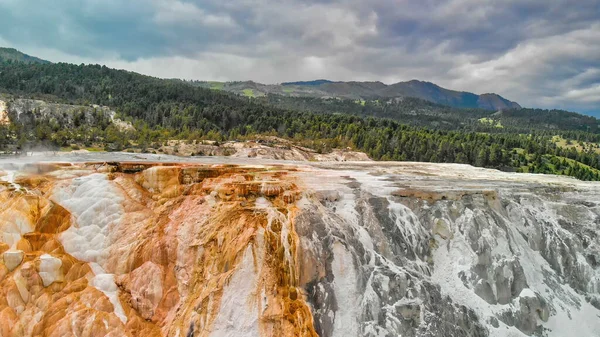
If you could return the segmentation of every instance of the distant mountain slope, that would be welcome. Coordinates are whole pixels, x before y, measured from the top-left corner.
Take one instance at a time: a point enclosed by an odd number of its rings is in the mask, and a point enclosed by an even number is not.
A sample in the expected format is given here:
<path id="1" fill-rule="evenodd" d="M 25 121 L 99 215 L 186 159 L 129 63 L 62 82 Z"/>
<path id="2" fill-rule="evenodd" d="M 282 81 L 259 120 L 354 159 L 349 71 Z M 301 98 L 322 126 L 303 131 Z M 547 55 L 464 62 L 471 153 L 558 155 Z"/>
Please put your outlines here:
<path id="1" fill-rule="evenodd" d="M 275 94 L 298 97 L 334 97 L 358 100 L 381 99 L 387 100 L 402 97 L 412 97 L 452 107 L 463 108 L 480 108 L 488 110 L 519 109 L 521 106 L 496 94 L 490 93 L 479 95 L 473 93 L 456 91 L 443 88 L 433 83 L 415 80 L 387 85 L 381 82 L 337 82 L 322 79 L 313 81 L 286 82 L 278 85 L 262 84 L 250 81 L 244 82 L 234 82 L 220 83 L 217 87 L 214 82 L 194 82 L 201 87 L 224 90 L 247 96 L 257 97 L 269 94 Z"/>
<path id="2" fill-rule="evenodd" d="M 593 117 L 571 112 L 559 110 L 548 110 L 521 108 L 511 108 L 495 111 L 478 108 L 456 108 L 412 97 L 396 98 L 383 102 L 379 100 L 364 100 L 360 101 L 341 98 L 298 97 L 275 95 L 269 95 L 262 97 L 258 97 L 252 101 L 284 109 L 313 112 L 323 114 L 344 114 L 360 116 L 370 116 L 397 120 L 407 124 L 438 129 L 457 130 L 466 130 L 478 132 L 509 133 L 527 134 L 533 131 L 549 131 L 556 132 L 560 130 L 579 131 L 595 133 L 600 133 L 600 121 Z M 484 98 L 488 95 L 480 95 Z"/>
<path id="3" fill-rule="evenodd" d="M 518 103 L 510 101 L 496 94 L 490 93 L 485 94 L 479 95 L 478 99 L 477 104 L 480 108 L 491 110 L 519 109 L 522 107 Z"/>
<path id="4" fill-rule="evenodd" d="M 519 104 L 510 101 L 496 94 L 490 94 L 478 95 L 468 92 L 463 92 L 446 89 L 432 83 L 415 80 L 405 82 L 401 82 L 387 86 L 380 94 L 385 97 L 395 97 L 399 96 L 414 97 L 437 103 L 454 107 L 465 108 L 483 108 L 489 110 L 497 110 L 509 108 L 520 108 Z"/>
<path id="5" fill-rule="evenodd" d="M 322 79 L 318 79 L 320 80 L 307 81 L 287 82 L 282 83 L 280 84 L 285 86 L 288 85 L 297 85 L 314 86 L 321 85 L 327 83 L 331 83 L 333 82 L 328 80 Z"/>
<path id="6" fill-rule="evenodd" d="M 25 54 L 15 49 L 11 48 L 4 48 L 0 47 L 0 62 L 10 61 L 14 61 L 32 64 L 36 63 L 41 64 L 46 64 L 51 62 L 45 60 Z"/>

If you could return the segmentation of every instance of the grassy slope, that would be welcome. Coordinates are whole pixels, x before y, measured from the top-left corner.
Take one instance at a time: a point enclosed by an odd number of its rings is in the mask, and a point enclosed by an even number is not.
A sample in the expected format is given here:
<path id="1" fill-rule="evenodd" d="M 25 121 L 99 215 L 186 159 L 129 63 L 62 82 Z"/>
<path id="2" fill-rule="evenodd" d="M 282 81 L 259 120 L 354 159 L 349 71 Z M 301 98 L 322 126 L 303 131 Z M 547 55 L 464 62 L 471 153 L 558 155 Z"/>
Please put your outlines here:
<path id="1" fill-rule="evenodd" d="M 570 149 L 572 148 L 579 152 L 585 152 L 590 150 L 596 153 L 600 154 L 600 147 L 598 144 L 589 142 L 580 142 L 573 140 L 569 141 L 559 136 L 554 136 L 553 139 L 557 146 L 563 148 Z"/>

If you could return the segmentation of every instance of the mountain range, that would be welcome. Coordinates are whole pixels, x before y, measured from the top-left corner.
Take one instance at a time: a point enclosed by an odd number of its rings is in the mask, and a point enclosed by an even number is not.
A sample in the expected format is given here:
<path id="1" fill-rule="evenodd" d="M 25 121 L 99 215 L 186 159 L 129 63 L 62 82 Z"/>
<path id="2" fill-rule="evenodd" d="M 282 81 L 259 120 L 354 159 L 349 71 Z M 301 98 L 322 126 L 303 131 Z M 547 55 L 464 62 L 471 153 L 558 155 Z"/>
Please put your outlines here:
<path id="1" fill-rule="evenodd" d="M 250 97 L 265 96 L 269 94 L 297 97 L 314 97 L 329 98 L 333 97 L 357 100 L 385 100 L 400 99 L 406 97 L 414 97 L 435 103 L 458 108 L 480 108 L 488 110 L 518 109 L 522 107 L 518 104 L 494 93 L 477 94 L 447 89 L 430 82 L 415 80 L 400 82 L 388 85 L 378 81 L 372 82 L 344 81 L 332 81 L 324 79 L 309 81 L 287 82 L 279 84 L 264 84 L 251 81 L 220 82 L 206 81 L 194 81 L 196 85 L 207 88 L 232 92 Z M 0 62 L 9 60 L 30 63 L 49 63 L 51 62 L 25 54 L 15 49 L 9 48 L 0 48 Z"/>
<path id="2" fill-rule="evenodd" d="M 199 86 L 219 90 L 224 90 L 252 97 L 263 96 L 270 94 L 299 97 L 341 98 L 357 100 L 387 100 L 412 97 L 421 99 L 435 103 L 458 108 L 480 108 L 488 110 L 497 110 L 521 108 L 519 104 L 494 93 L 489 93 L 478 95 L 473 93 L 450 90 L 429 82 L 414 80 L 387 85 L 381 82 L 363 82 L 351 81 L 347 82 L 323 80 L 291 82 L 277 84 L 264 84 L 251 81 L 235 82 L 196 82 Z"/>

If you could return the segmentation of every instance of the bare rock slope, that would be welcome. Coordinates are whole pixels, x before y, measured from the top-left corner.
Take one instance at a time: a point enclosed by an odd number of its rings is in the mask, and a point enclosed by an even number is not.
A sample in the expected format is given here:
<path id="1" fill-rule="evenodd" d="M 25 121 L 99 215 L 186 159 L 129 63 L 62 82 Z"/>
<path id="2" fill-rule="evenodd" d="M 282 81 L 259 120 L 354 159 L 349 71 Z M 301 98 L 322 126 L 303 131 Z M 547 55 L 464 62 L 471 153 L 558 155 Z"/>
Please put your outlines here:
<path id="1" fill-rule="evenodd" d="M 334 149 L 327 153 L 320 153 L 308 148 L 296 145 L 292 142 L 278 137 L 270 137 L 267 142 L 263 139 L 259 139 L 255 141 L 230 141 L 219 144 L 210 141 L 198 142 L 193 142 L 177 140 L 171 140 L 167 142 L 159 148 L 158 152 L 169 155 L 188 156 L 229 156 L 233 158 L 246 158 L 276 160 L 301 161 L 372 161 L 365 152 L 354 151 L 347 149 Z"/>

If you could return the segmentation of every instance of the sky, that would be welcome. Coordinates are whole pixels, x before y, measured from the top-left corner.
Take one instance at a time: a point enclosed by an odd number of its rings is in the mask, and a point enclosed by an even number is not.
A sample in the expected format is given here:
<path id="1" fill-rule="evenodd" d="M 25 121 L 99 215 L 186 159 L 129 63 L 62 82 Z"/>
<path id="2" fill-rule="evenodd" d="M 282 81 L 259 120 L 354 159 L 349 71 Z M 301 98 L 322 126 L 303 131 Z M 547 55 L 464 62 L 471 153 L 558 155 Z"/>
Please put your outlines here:
<path id="1" fill-rule="evenodd" d="M 380 81 L 388 84 L 415 79 L 432 82 L 450 89 L 482 93 L 495 92 L 526 107 L 555 108 L 600 115 L 600 0 L 310 0 L 0 0 L 0 46 L 16 48 L 28 54 L 56 62 L 95 63 L 160 77 L 218 81 L 249 80 L 265 83 L 320 79 L 347 81 Z"/>

